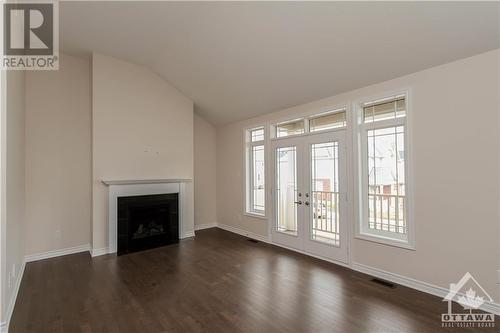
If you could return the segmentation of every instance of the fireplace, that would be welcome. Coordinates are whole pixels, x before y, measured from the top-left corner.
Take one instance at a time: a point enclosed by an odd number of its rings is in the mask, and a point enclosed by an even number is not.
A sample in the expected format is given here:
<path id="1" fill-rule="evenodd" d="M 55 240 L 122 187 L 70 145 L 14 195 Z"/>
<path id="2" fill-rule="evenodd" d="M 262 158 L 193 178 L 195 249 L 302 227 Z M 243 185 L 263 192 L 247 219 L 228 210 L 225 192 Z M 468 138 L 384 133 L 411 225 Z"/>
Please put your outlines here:
<path id="1" fill-rule="evenodd" d="M 108 246 L 104 248 L 94 248 L 91 255 L 95 256 L 118 252 L 118 220 L 119 210 L 121 211 L 120 216 L 121 224 L 126 223 L 123 218 L 128 219 L 129 210 L 119 209 L 118 204 L 119 199 L 123 203 L 127 203 L 125 199 L 129 197 L 137 199 L 150 196 L 175 195 L 168 198 L 177 198 L 176 210 L 177 214 L 176 221 L 172 223 L 177 227 L 177 236 L 172 238 L 176 240 L 195 236 L 194 231 L 194 205 L 193 184 L 191 179 L 157 178 L 155 179 L 137 179 L 115 180 L 102 180 L 102 183 L 108 187 Z M 128 238 L 124 239 L 124 231 L 120 230 L 121 234 L 121 241 L 129 241 L 128 229 L 126 232 Z M 153 236 L 157 236 L 158 230 L 154 230 L 148 235 Z M 141 246 L 139 239 L 135 238 L 133 243 Z M 144 223 L 142 229 L 138 235 L 144 232 Z M 128 252 L 119 252 L 122 254 Z"/>
<path id="2" fill-rule="evenodd" d="M 119 255 L 157 247 L 179 242 L 179 206 L 178 193 L 171 193 L 169 194 L 163 194 L 117 197 L 117 254 Z"/>

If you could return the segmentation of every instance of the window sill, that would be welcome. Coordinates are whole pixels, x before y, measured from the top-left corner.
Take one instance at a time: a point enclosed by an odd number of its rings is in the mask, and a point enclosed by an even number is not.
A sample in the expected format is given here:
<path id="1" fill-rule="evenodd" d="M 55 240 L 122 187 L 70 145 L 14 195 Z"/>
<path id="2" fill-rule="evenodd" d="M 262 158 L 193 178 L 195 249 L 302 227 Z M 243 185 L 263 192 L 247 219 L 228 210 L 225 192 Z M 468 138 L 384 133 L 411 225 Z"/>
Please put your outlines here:
<path id="1" fill-rule="evenodd" d="M 244 212 L 243 215 L 249 217 L 261 219 L 267 220 L 267 218 L 265 214 L 261 214 L 246 212 Z"/>
<path id="2" fill-rule="evenodd" d="M 416 250 L 415 246 L 416 245 L 412 242 L 401 240 L 393 239 L 386 237 L 369 234 L 361 234 L 359 233 L 355 235 L 356 240 L 357 239 L 368 241 L 384 245 L 387 245 L 404 249 L 414 251 Z"/>

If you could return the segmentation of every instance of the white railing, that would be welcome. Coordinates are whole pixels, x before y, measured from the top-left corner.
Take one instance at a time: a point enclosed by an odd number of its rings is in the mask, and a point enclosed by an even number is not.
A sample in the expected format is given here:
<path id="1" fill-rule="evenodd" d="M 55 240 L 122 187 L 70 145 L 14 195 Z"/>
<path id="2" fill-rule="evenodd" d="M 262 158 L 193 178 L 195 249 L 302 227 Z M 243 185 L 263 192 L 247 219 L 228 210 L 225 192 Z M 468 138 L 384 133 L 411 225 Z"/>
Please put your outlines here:
<path id="1" fill-rule="evenodd" d="M 400 195 L 386 194 L 368 194 L 368 207 L 369 227 L 372 229 L 381 230 L 399 233 L 406 233 L 406 221 L 404 211 L 405 201 L 405 197 Z"/>
<path id="2" fill-rule="evenodd" d="M 313 223 L 312 228 L 313 238 L 316 237 L 320 240 L 338 242 L 339 238 L 339 192 L 323 191 L 312 191 L 312 213 Z"/>

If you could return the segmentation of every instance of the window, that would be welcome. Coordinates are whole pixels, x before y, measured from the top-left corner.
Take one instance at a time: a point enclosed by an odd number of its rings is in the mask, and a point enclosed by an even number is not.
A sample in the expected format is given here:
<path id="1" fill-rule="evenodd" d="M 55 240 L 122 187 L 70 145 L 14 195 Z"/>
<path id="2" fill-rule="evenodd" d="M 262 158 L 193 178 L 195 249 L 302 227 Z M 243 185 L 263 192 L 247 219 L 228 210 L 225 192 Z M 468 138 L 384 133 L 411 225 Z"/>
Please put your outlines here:
<path id="1" fill-rule="evenodd" d="M 295 120 L 277 124 L 276 127 L 276 137 L 281 138 L 279 137 L 284 137 L 294 135 L 301 134 L 305 133 L 304 120 L 302 119 L 297 119 L 299 120 Z"/>
<path id="2" fill-rule="evenodd" d="M 251 137 L 251 142 L 256 142 L 265 140 L 264 139 L 264 128 L 259 128 L 250 131 Z"/>
<path id="3" fill-rule="evenodd" d="M 312 133 L 322 131 L 345 128 L 347 126 L 346 115 L 346 107 L 341 107 L 334 110 L 312 115 L 307 117 L 281 122 L 276 124 L 271 127 L 272 131 L 271 134 L 273 138 L 280 138 L 303 134 Z"/>
<path id="4" fill-rule="evenodd" d="M 246 213 L 261 215 L 265 215 L 265 159 L 264 136 L 264 127 L 259 127 L 247 131 L 246 136 L 246 200 Z"/>
<path id="5" fill-rule="evenodd" d="M 363 104 L 360 128 L 360 139 L 361 159 L 360 168 L 361 180 L 360 184 L 361 204 L 360 234 L 370 237 L 375 237 L 384 242 L 412 245 L 409 233 L 406 162 L 408 153 L 406 142 L 406 94 Z"/>
<path id="6" fill-rule="evenodd" d="M 346 109 L 342 109 L 338 110 L 325 114 L 316 116 L 309 119 L 309 126 L 310 132 L 313 132 L 338 128 L 342 128 L 346 126 Z"/>
<path id="7" fill-rule="evenodd" d="M 406 116 L 406 105 L 404 96 L 399 96 L 394 99 L 389 100 L 385 99 L 365 104 L 363 108 L 363 119 L 365 123 L 370 123 L 379 121 L 384 120 L 400 118 Z"/>

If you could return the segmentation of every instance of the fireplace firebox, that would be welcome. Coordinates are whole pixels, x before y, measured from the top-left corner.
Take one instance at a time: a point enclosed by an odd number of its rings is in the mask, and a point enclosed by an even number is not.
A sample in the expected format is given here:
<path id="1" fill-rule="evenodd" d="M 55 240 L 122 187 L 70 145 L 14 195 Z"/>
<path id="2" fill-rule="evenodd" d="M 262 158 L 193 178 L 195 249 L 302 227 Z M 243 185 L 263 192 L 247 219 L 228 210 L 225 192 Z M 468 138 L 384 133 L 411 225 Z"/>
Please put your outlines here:
<path id="1" fill-rule="evenodd" d="M 117 254 L 120 255 L 175 243 L 179 241 L 179 207 L 178 193 L 173 193 L 169 194 L 147 195 L 138 196 L 118 197 L 118 216 L 117 220 L 118 224 L 118 243 Z"/>

